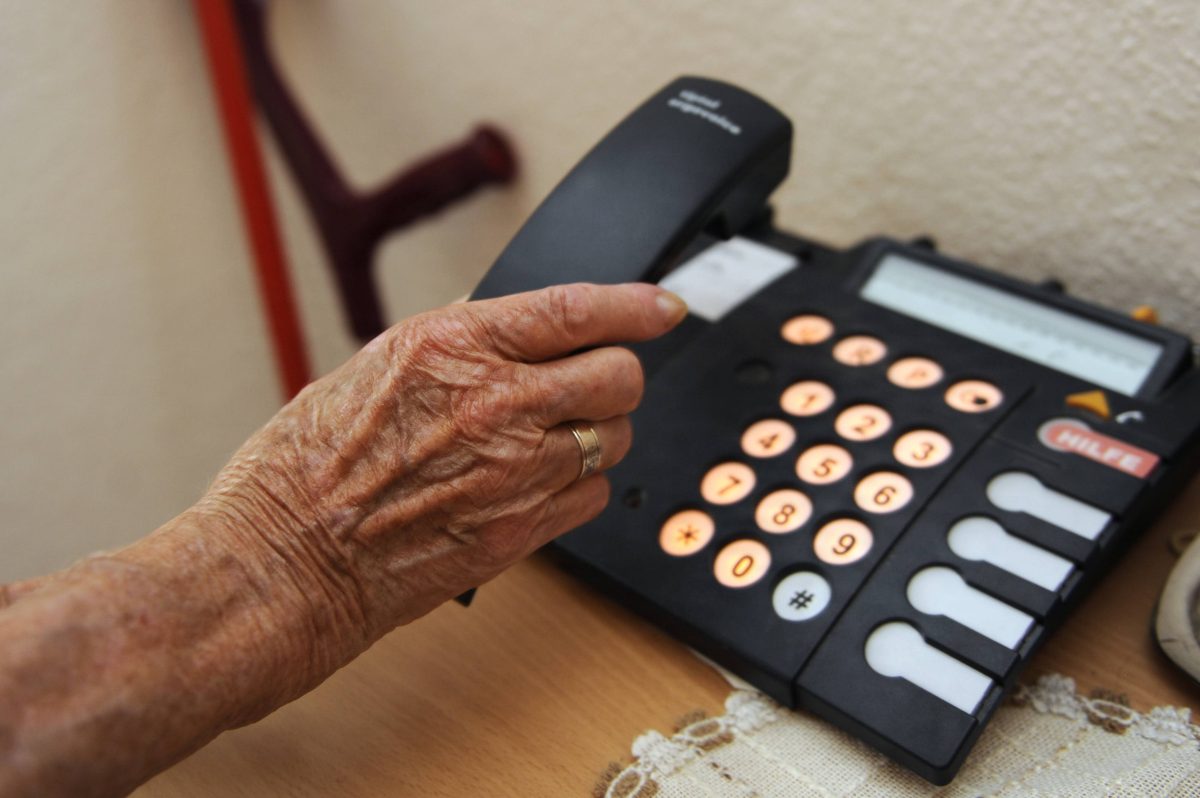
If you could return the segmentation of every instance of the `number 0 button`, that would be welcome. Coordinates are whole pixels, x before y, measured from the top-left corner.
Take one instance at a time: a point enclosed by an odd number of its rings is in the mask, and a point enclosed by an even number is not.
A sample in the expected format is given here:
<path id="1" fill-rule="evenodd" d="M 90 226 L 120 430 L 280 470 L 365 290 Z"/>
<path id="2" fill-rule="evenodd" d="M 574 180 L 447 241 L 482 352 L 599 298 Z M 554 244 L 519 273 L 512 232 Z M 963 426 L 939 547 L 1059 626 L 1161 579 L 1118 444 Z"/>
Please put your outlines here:
<path id="1" fill-rule="evenodd" d="M 812 504 L 809 498 L 799 491 L 791 489 L 783 489 L 772 492 L 762 499 L 757 506 L 755 516 L 757 524 L 763 531 L 774 534 L 783 534 L 796 530 L 810 518 L 812 511 Z"/>
<path id="2" fill-rule="evenodd" d="M 698 510 L 683 510 L 671 516 L 663 525 L 660 531 L 660 546 L 668 554 L 678 557 L 688 556 L 701 550 L 714 535 L 715 525 L 710 515 Z"/>
<path id="3" fill-rule="evenodd" d="M 829 583 L 821 576 L 810 571 L 800 571 L 784 578 L 775 588 L 772 598 L 772 604 L 778 616 L 785 620 L 798 622 L 808 620 L 820 614 L 830 602 L 831 590 Z"/>
<path id="4" fill-rule="evenodd" d="M 864 404 L 852 406 L 842 411 L 835 420 L 835 429 L 840 436 L 851 441 L 866 441 L 873 440 L 885 434 L 892 427 L 892 420 L 887 411 L 880 407 L 873 405 Z"/>
<path id="5" fill-rule="evenodd" d="M 745 588 L 757 582 L 766 574 L 770 564 L 770 552 L 762 543 L 747 539 L 741 539 L 729 544 L 717 555 L 714 566 L 714 573 L 720 584 L 733 588 Z"/>
<path id="6" fill-rule="evenodd" d="M 753 490 L 755 483 L 755 475 L 752 469 L 741 463 L 729 461 L 715 466 L 703 477 L 700 488 L 703 498 L 714 504 L 722 505 L 733 504 L 747 496 Z"/>
<path id="7" fill-rule="evenodd" d="M 823 561 L 835 565 L 847 565 L 860 559 L 869 552 L 873 544 L 873 534 L 866 525 L 856 519 L 840 518 L 829 522 L 820 529 L 814 539 L 813 545 L 815 554 Z"/>
<path id="8" fill-rule="evenodd" d="M 865 511 L 880 514 L 895 512 L 908 504 L 913 496 L 913 487 L 905 477 L 893 472 L 877 472 L 864 477 L 856 486 L 854 496 L 856 504 Z"/>
<path id="9" fill-rule="evenodd" d="M 742 449 L 747 455 L 758 458 L 767 458 L 777 456 L 790 448 L 795 441 L 796 434 L 791 425 L 786 422 L 775 419 L 765 419 L 749 426 L 743 434 L 741 441 Z"/>

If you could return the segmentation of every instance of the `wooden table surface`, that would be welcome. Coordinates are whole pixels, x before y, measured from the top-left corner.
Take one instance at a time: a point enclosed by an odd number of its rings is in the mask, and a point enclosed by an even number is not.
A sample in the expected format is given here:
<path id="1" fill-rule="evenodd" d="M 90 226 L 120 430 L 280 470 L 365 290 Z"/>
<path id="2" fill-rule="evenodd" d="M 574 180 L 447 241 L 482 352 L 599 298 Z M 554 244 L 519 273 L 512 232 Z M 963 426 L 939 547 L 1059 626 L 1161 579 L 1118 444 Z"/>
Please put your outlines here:
<path id="1" fill-rule="evenodd" d="M 599 774 L 611 760 L 628 760 L 630 742 L 648 728 L 670 733 L 675 720 L 696 709 L 719 714 L 730 688 L 719 676 L 674 640 L 560 571 L 544 558 L 534 557 L 485 587 L 469 611 L 451 604 L 390 635 L 314 691 L 253 726 L 225 734 L 137 791 L 141 798 L 165 796 L 480 796 L 588 796 Z M 1121 561 L 1031 662 L 1026 679 L 1048 671 L 1072 676 L 1083 693 L 1100 686 L 1126 693 L 1136 710 L 1168 703 L 1200 710 L 1200 690 L 1160 654 L 1152 642 L 1151 612 L 1174 558 L 1167 541 L 1173 532 L 1200 528 L 1200 484 L 1197 480 Z"/>

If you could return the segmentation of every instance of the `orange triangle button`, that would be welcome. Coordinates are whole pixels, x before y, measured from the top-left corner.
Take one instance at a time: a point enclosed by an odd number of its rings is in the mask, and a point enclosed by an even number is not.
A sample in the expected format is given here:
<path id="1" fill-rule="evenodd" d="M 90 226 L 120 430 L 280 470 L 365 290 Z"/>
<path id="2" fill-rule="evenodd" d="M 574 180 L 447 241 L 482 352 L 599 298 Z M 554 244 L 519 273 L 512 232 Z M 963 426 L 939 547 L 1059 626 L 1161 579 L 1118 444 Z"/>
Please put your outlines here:
<path id="1" fill-rule="evenodd" d="M 1106 420 L 1110 418 L 1111 413 L 1106 395 L 1101 389 L 1068 395 L 1065 400 L 1065 404 L 1070 407 L 1089 411 Z"/>

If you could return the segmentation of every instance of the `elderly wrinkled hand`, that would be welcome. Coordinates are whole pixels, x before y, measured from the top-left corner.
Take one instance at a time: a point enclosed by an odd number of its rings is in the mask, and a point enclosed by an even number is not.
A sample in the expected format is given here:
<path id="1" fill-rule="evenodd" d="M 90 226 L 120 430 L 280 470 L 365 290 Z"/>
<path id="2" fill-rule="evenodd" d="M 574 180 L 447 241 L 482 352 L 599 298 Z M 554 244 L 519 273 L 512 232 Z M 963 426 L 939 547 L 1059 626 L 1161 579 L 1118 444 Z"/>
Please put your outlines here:
<path id="1" fill-rule="evenodd" d="M 488 579 L 554 537 L 596 516 L 608 500 L 608 482 L 601 474 L 579 481 L 581 449 L 567 425 L 572 419 L 590 422 L 600 440 L 603 470 L 621 460 L 631 444 L 629 414 L 640 401 L 644 382 L 639 361 L 628 349 L 606 344 L 655 338 L 675 325 L 686 312 L 678 298 L 651 285 L 601 286 L 578 284 L 500 299 L 451 306 L 410 318 L 378 337 L 335 372 L 307 388 L 236 454 L 200 505 L 247 520 L 270 547 L 286 547 L 290 560 L 322 582 L 322 589 L 362 623 L 371 638 Z"/>
<path id="2" fill-rule="evenodd" d="M 549 540 L 599 514 L 609 497 L 604 473 L 581 474 L 582 447 L 570 428 L 594 428 L 602 454 L 599 471 L 619 462 L 632 443 L 628 415 L 640 401 L 644 380 L 636 356 L 612 343 L 648 340 L 670 330 L 687 312 L 679 298 L 650 284 L 603 286 L 577 284 L 434 310 L 399 323 L 372 341 L 340 368 L 306 388 L 240 449 L 197 504 L 143 540 L 116 552 L 91 557 L 60 573 L 0 589 L 0 794 L 111 794 L 126 791 L 228 728 L 254 720 L 315 686 L 389 630 L 486 581 Z"/>

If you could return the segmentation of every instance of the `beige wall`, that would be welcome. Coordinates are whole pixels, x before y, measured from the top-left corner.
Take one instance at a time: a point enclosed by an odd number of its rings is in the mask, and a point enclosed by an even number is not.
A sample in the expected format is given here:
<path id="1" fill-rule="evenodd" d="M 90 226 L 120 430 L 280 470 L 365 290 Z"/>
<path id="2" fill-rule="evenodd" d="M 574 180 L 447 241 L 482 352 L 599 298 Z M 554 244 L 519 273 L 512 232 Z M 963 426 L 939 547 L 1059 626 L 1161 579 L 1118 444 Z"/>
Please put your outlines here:
<path id="1" fill-rule="evenodd" d="M 1028 277 L 1061 276 L 1080 294 L 1124 306 L 1154 301 L 1170 323 L 1200 334 L 1196 310 L 1200 292 L 1200 167 L 1200 9 L 1193 0 L 1030 2 L 682 2 L 331 2 L 279 2 L 273 28 L 280 57 L 353 179 L 369 185 L 405 161 L 464 134 L 476 119 L 491 119 L 515 135 L 525 162 L 519 186 L 477 198 L 387 243 L 380 265 L 392 319 L 438 304 L 466 291 L 539 198 L 604 130 L 648 93 L 681 72 L 704 74 L 740 82 L 779 105 L 797 122 L 795 169 L 778 202 L 783 225 L 844 245 L 871 233 L 935 233 L 946 250 Z M 60 566 L 94 548 L 114 546 L 144 533 L 189 503 L 241 439 L 268 416 L 277 403 L 275 382 L 190 12 L 183 2 L 36 3 L 0 0 L 0 335 L 0 581 Z M 284 174 L 272 164 L 314 359 L 324 372 L 351 352 L 314 239 Z"/>

